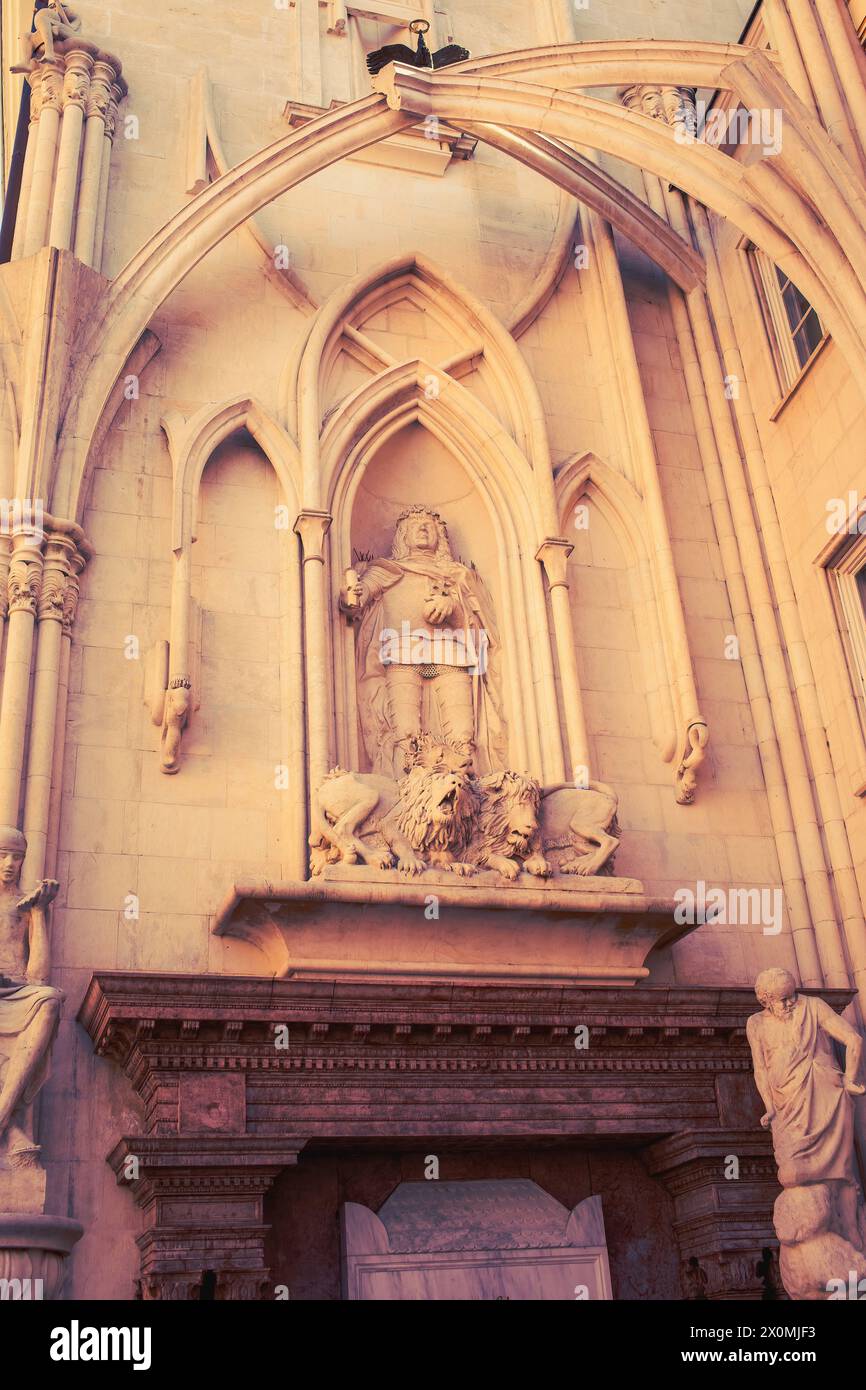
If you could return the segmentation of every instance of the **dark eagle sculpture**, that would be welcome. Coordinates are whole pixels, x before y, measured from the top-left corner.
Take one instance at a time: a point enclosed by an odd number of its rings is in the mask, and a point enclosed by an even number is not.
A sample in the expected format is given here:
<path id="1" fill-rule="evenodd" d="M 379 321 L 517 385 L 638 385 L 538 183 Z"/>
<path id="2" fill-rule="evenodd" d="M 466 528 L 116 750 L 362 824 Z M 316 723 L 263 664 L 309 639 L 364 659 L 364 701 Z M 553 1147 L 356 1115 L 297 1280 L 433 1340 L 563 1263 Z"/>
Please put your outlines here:
<path id="1" fill-rule="evenodd" d="M 367 67 L 370 75 L 377 75 L 388 63 L 399 62 L 413 67 L 435 70 L 468 59 L 471 55 L 467 49 L 457 44 L 450 44 L 431 54 L 423 35 L 431 28 L 427 20 L 415 20 L 410 25 L 410 30 L 418 36 L 417 50 L 413 52 L 409 46 L 402 44 L 387 45 L 367 55 Z"/>

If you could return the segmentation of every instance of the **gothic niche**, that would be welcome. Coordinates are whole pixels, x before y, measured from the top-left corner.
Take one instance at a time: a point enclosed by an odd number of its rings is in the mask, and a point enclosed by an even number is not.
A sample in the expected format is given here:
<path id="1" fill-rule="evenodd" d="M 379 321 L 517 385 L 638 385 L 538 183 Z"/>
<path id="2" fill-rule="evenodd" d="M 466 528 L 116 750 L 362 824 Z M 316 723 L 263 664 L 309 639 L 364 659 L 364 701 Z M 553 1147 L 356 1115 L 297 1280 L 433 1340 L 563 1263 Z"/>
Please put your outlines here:
<path id="1" fill-rule="evenodd" d="M 357 764 L 370 770 L 333 769 L 314 795 L 311 826 L 312 872 L 321 875 L 330 864 L 363 864 L 376 871 L 414 876 L 434 867 L 465 878 L 487 870 L 510 882 L 524 873 L 541 880 L 555 873 L 589 876 L 610 871 L 618 842 L 616 793 L 601 783 L 544 787 L 536 777 L 510 767 L 505 691 L 508 669 L 540 658 L 532 644 L 547 640 L 547 633 L 517 632 L 514 623 L 504 624 L 475 556 L 458 556 L 448 530 L 452 515 L 493 568 L 492 526 L 484 527 L 481 499 L 468 493 L 458 465 L 444 468 L 453 504 L 412 501 L 397 510 L 390 536 L 382 535 L 382 516 L 393 515 L 396 506 L 384 507 L 371 481 L 362 500 L 372 546 L 353 546 L 336 605 L 353 640 L 344 648 L 350 679 L 345 683 L 357 713 Z M 397 472 L 394 445 L 374 477 L 391 490 L 408 476 L 421 491 L 426 477 L 430 494 L 443 491 L 443 477 L 430 467 L 429 451 Z"/>

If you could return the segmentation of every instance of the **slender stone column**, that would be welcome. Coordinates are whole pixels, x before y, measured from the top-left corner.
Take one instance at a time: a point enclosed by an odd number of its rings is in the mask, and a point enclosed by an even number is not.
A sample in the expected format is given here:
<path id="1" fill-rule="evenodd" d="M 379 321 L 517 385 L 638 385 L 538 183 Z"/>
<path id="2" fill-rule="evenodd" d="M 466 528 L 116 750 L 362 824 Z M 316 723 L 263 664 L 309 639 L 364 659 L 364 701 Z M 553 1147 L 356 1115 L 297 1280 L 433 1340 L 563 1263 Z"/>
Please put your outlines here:
<path id="1" fill-rule="evenodd" d="M 82 50 L 72 50 L 65 55 L 66 71 L 63 86 L 63 110 L 48 243 L 60 249 L 69 249 L 72 244 L 72 233 L 77 191 L 83 117 L 88 95 L 93 60 L 89 53 Z"/>
<path id="2" fill-rule="evenodd" d="M 570 758 L 569 775 L 579 780 L 589 780 L 589 745 L 578 671 L 567 576 L 567 561 L 574 548 L 566 539 L 548 538 L 540 548 L 535 558 L 543 565 L 548 583 L 556 644 L 559 662 L 563 709 L 565 716 Z"/>
<path id="3" fill-rule="evenodd" d="M 9 614 L 7 645 L 0 710 L 0 816 L 4 825 L 19 824 L 19 800 L 28 704 L 33 637 L 42 573 L 41 535 L 37 532 L 20 530 L 14 536 L 8 584 Z"/>
<path id="4" fill-rule="evenodd" d="M 112 65 L 98 59 L 94 64 L 86 110 L 86 123 L 75 240 L 75 255 L 90 266 L 93 262 L 97 223 L 101 195 L 103 162 L 110 145 L 106 139 L 106 122 L 112 99 L 112 82 L 115 74 Z"/>
<path id="5" fill-rule="evenodd" d="M 333 518 L 326 512 L 305 510 L 299 514 L 293 528 L 301 538 L 303 551 L 304 623 L 307 660 L 307 701 L 308 759 L 310 795 L 314 794 L 328 772 L 331 754 L 331 717 L 330 694 L 331 683 L 328 656 L 328 604 L 326 586 L 324 540 Z"/>
<path id="6" fill-rule="evenodd" d="M 866 152 L 866 56 L 859 42 L 846 0 L 816 0 L 816 9 L 827 39 L 831 58 L 839 77 L 839 81 L 849 107 L 850 116 L 862 150 Z"/>
<path id="7" fill-rule="evenodd" d="M 68 575 L 64 596 L 60 661 L 54 743 L 48 829 L 48 839 L 44 870 L 45 876 L 54 877 L 57 858 L 62 797 L 71 651 L 71 640 L 78 604 L 81 573 L 87 562 L 87 556 L 81 548 L 71 556 L 72 572 Z"/>
<path id="8" fill-rule="evenodd" d="M 304 676 L 304 639 L 301 548 L 298 535 L 280 532 L 283 551 L 280 581 L 281 603 L 281 709 L 286 745 L 288 784 L 283 797 L 282 828 L 284 842 L 281 858 L 286 876 L 292 879 L 304 879 L 307 873 L 308 855 L 306 798 L 301 794 L 306 782 L 306 742 Z"/>
<path id="9" fill-rule="evenodd" d="M 39 117 L 36 129 L 36 144 L 27 213 L 27 221 L 22 253 L 25 257 L 33 254 L 45 244 L 49 219 L 63 88 L 62 66 L 57 60 L 53 62 L 43 61 L 41 67 L 41 97 Z"/>
<path id="10" fill-rule="evenodd" d="M 787 7 L 803 59 L 807 62 L 821 118 L 829 134 L 855 168 L 861 172 L 863 168 L 860 151 L 853 136 L 846 109 L 839 90 L 824 38 L 809 0 L 787 0 Z"/>
<path id="11" fill-rule="evenodd" d="M 62 628 L 72 556 L 75 550 L 74 540 L 67 534 L 48 535 L 45 546 L 42 581 L 37 608 L 38 626 L 28 765 L 23 820 L 24 832 L 28 842 L 25 864 L 26 881 L 37 881 L 43 877 L 46 856 L 62 647 Z"/>
<path id="12" fill-rule="evenodd" d="M 91 264 L 98 272 L 101 268 L 106 224 L 111 158 L 119 105 L 126 90 L 115 81 L 111 86 L 111 98 L 104 122 L 103 147 L 100 175 L 100 182 L 93 252 Z"/>
<path id="13" fill-rule="evenodd" d="M 764 0 L 763 7 L 765 20 L 773 48 L 779 53 L 784 77 L 807 107 L 814 113 L 817 109 L 808 74 L 784 0 Z"/>
<path id="14" fill-rule="evenodd" d="M 38 125 L 41 102 L 41 69 L 35 68 L 28 78 L 31 87 L 30 102 L 30 117 L 27 142 L 12 251 L 12 260 L 17 260 L 22 256 L 25 239 L 27 215 L 30 197 L 35 159 Z"/>

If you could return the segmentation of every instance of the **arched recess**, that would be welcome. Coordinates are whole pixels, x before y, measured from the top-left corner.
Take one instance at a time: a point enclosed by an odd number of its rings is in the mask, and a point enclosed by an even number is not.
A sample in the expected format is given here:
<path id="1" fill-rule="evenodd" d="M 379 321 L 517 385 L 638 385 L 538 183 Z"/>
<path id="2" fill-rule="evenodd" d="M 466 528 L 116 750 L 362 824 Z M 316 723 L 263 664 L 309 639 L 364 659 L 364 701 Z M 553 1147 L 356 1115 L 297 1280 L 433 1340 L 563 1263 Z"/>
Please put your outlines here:
<path id="1" fill-rule="evenodd" d="M 57 495 L 74 505 L 93 436 L 121 363 L 166 296 L 213 246 L 255 211 L 328 164 L 393 134 L 428 114 L 518 128 L 595 149 L 657 173 L 735 224 L 784 269 L 815 304 L 857 373 L 866 341 L 866 268 L 861 255 L 866 235 L 852 226 L 852 212 L 862 204 L 863 190 L 821 126 L 776 73 L 772 61 L 750 49 L 730 45 L 642 42 L 569 46 L 570 81 L 584 86 L 655 82 L 733 89 L 749 106 L 781 106 L 786 123 L 784 176 L 765 159 L 747 169 L 708 145 L 678 143 L 671 129 L 610 102 L 544 86 L 473 74 L 472 63 L 426 76 L 418 69 L 393 68 L 385 72 L 392 109 L 376 95 L 330 112 L 249 158 L 201 193 L 143 247 L 105 292 L 67 385 Z M 496 59 L 527 72 L 549 70 L 552 50 L 543 48 Z M 814 214 L 813 202 L 820 202 L 825 225 Z"/>
<path id="2" fill-rule="evenodd" d="M 329 533 L 331 603 L 336 606 L 344 570 L 352 565 L 352 518 L 359 487 L 378 450 L 409 425 L 419 424 L 435 436 L 461 467 L 473 485 L 494 535 L 499 570 L 496 586 L 501 608 L 497 615 L 504 660 L 504 686 L 512 763 L 547 781 L 560 781 L 564 774 L 563 752 L 557 729 L 544 712 L 556 707 L 552 652 L 541 569 L 535 557 L 545 533 L 530 464 L 503 426 L 459 383 L 446 376 L 437 396 L 427 393 L 432 365 L 419 359 L 393 367 L 351 395 L 329 420 L 321 440 L 322 476 L 328 483 L 322 500 L 334 519 Z M 334 641 L 335 686 L 339 692 L 335 723 L 337 755 L 351 760 L 358 758 L 354 638 L 348 627 Z"/>
<path id="3" fill-rule="evenodd" d="M 656 578 L 652 552 L 646 543 L 649 533 L 643 499 L 627 478 L 591 453 L 584 453 L 567 460 L 557 471 L 555 486 L 562 535 L 574 534 L 576 508 L 588 498 L 612 523 L 637 579 L 634 595 L 636 610 L 635 617 L 646 678 L 646 693 L 654 742 L 664 762 L 671 762 L 677 751 L 678 731 L 685 726 L 684 711 L 677 708 L 677 684 L 671 677 L 671 646 L 674 635 L 670 632 Z M 682 792 L 682 768 L 678 767 L 675 773 L 679 796 Z"/>
<path id="4" fill-rule="evenodd" d="M 218 445 L 239 429 L 247 429 L 256 440 L 277 473 L 287 508 L 294 508 L 293 519 L 300 505 L 300 471 L 298 451 L 294 442 L 278 422 L 270 417 L 253 397 L 240 396 L 215 407 L 208 405 L 187 419 L 178 412 L 169 412 L 161 421 L 167 440 L 173 468 L 172 499 L 172 549 L 176 551 L 195 538 L 195 503 L 204 467 Z"/>
<path id="5" fill-rule="evenodd" d="M 358 347 L 359 328 L 365 318 L 408 292 L 427 313 L 448 324 L 458 349 L 447 362 L 429 364 L 431 390 L 440 376 L 445 378 L 483 358 L 487 380 L 497 408 L 496 427 L 504 426 L 535 473 L 535 492 L 549 528 L 556 526 L 546 426 L 538 388 L 513 337 L 477 298 L 428 259 L 418 255 L 395 258 L 347 284 L 327 301 L 314 320 L 284 381 L 284 401 L 290 421 L 296 422 L 302 465 L 304 506 L 320 507 L 329 485 L 319 457 L 319 439 L 322 426 L 322 390 L 325 373 L 350 333 L 352 347 Z M 385 372 L 397 365 L 392 357 L 365 338 Z"/>
<path id="6" fill-rule="evenodd" d="M 164 670 L 167 681 L 162 711 L 162 771 L 175 772 L 180 768 L 181 739 L 195 698 L 188 659 L 192 597 L 192 552 L 196 537 L 198 501 L 204 470 L 220 444 L 245 430 L 251 435 L 276 474 L 282 498 L 273 522 L 282 539 L 280 677 L 280 712 L 285 741 L 285 765 L 289 787 L 305 786 L 305 738 L 303 692 L 302 584 L 299 545 L 292 526 L 299 509 L 300 475 L 297 447 L 285 431 L 252 397 L 239 397 L 215 407 L 207 406 L 188 419 L 172 411 L 161 420 L 172 462 L 172 519 L 171 542 L 173 557 L 170 632 L 167 661 Z M 303 877 L 306 871 L 306 825 L 304 799 L 292 794 L 283 798 L 283 860 L 288 876 Z"/>

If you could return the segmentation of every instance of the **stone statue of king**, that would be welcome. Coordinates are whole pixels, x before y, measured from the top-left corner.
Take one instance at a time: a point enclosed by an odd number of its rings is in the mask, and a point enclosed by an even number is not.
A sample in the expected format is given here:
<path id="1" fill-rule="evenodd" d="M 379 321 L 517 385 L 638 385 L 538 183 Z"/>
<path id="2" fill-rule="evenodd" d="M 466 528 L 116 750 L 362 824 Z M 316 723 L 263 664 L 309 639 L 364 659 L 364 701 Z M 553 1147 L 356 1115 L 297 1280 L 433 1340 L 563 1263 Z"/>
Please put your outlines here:
<path id="1" fill-rule="evenodd" d="M 443 740 L 458 750 L 480 775 L 505 767 L 506 747 L 499 678 L 499 644 L 492 603 L 478 572 L 454 559 L 444 522 L 437 512 L 417 504 L 403 512 L 397 522 L 390 556 L 373 559 L 359 571 L 348 570 L 339 605 L 351 622 L 359 623 L 356 646 L 358 702 L 363 741 L 374 773 L 401 778 L 412 765 L 413 740 L 424 733 Z"/>
<path id="2" fill-rule="evenodd" d="M 32 1131 L 32 1103 L 48 1075 L 51 1048 L 57 1031 L 63 994 L 49 984 L 50 962 L 47 911 L 60 886 L 53 880 L 42 880 L 28 895 L 21 896 L 19 880 L 28 842 L 18 829 L 0 826 L 0 1147 L 10 1167 L 33 1166 L 39 1150 Z"/>

